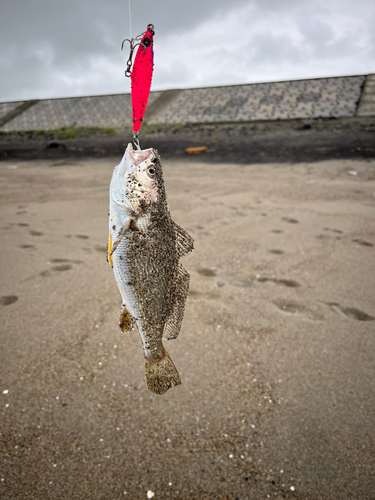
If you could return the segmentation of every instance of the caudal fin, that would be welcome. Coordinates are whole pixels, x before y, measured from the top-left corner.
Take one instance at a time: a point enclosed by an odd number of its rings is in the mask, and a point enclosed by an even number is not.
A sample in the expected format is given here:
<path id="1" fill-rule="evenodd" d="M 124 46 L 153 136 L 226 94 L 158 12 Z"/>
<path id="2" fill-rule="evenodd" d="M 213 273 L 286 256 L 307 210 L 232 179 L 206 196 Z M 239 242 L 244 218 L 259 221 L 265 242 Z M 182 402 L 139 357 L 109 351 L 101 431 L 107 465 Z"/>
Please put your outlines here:
<path id="1" fill-rule="evenodd" d="M 180 385 L 181 381 L 176 368 L 167 352 L 165 350 L 165 356 L 159 360 L 152 360 L 146 359 L 145 370 L 148 388 L 153 392 L 159 394 L 163 394 L 174 385 Z"/>

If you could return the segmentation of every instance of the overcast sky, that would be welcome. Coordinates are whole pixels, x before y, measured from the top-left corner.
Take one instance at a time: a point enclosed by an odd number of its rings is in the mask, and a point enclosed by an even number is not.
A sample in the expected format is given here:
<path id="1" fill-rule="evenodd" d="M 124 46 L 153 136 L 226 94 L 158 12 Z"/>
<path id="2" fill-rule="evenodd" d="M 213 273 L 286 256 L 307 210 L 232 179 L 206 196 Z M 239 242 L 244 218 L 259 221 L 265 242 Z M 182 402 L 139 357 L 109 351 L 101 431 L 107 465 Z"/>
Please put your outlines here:
<path id="1" fill-rule="evenodd" d="M 180 88 L 356 74 L 375 72 L 375 0 L 131 0 L 132 30 L 133 37 L 145 30 L 148 23 L 154 23 L 156 33 L 154 41 L 155 66 L 152 90 Z M 123 76 L 128 54 L 120 51 L 122 39 L 130 37 L 128 0 L 0 0 L 0 101 L 130 92 L 130 81 Z"/>

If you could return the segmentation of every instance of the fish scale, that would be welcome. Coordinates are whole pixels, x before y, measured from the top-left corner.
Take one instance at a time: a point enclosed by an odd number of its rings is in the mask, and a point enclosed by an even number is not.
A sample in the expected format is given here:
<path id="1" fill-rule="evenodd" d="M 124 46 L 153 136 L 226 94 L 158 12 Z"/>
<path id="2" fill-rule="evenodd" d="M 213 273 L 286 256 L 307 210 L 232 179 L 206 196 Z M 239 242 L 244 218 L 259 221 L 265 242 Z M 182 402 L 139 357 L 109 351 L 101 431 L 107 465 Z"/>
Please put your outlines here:
<path id="1" fill-rule="evenodd" d="M 127 252 L 128 242 L 126 238 L 123 238 L 113 256 L 113 266 L 115 278 L 120 290 L 120 292 L 123 298 L 123 302 L 127 309 L 134 319 L 139 319 L 139 311 L 136 300 L 131 285 L 128 285 L 130 273 L 129 264 L 127 258 Z"/>

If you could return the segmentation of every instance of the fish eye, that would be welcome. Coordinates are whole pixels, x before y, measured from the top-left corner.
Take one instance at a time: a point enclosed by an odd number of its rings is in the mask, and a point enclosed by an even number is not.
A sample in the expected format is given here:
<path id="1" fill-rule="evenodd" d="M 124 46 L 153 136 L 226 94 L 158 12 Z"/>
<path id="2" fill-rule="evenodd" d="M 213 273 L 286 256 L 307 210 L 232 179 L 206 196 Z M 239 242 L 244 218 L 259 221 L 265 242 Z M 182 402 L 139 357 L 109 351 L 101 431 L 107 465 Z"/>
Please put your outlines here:
<path id="1" fill-rule="evenodd" d="M 147 175 L 148 173 L 149 177 L 154 177 L 154 176 L 156 172 L 154 168 L 153 167 L 149 167 L 147 170 Z"/>

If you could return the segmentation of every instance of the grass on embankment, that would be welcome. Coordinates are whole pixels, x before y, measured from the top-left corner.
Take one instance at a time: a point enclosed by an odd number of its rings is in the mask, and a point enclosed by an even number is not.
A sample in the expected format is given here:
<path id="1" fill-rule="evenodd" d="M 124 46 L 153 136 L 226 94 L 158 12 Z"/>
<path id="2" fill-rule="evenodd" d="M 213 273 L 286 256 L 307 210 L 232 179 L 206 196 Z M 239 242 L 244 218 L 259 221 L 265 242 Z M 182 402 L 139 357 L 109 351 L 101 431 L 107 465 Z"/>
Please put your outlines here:
<path id="1" fill-rule="evenodd" d="M 117 135 L 117 128 L 113 127 L 61 127 L 61 128 L 50 130 L 36 130 L 32 133 L 37 137 L 50 137 L 52 136 L 57 139 L 66 140 L 66 139 L 85 138 L 90 137 L 94 135 L 99 135 L 103 136 L 112 137 Z"/>

